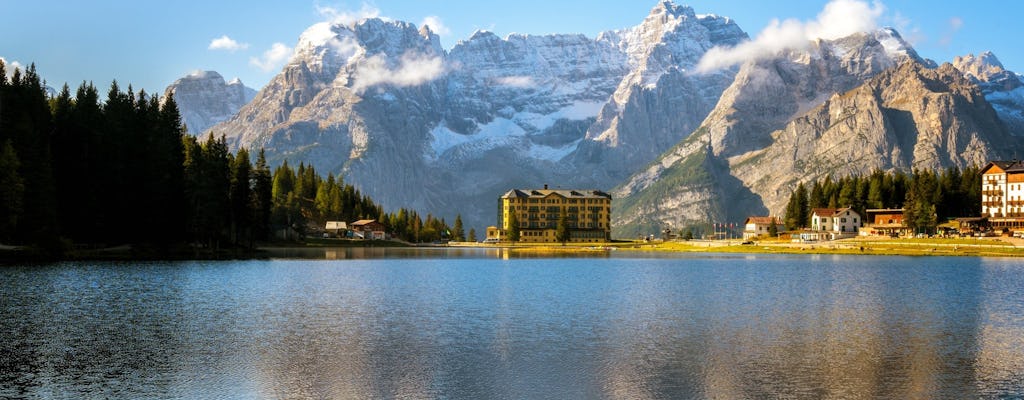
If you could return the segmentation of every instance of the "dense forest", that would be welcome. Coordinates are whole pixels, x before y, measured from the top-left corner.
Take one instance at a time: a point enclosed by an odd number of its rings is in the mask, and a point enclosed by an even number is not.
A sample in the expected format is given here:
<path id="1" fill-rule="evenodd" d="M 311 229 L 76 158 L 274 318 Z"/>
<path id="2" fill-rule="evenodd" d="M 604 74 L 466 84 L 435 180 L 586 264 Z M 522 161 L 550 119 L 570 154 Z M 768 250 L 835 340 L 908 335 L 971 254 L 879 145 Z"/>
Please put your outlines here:
<path id="1" fill-rule="evenodd" d="M 395 237 L 416 242 L 447 238 L 464 239 L 459 216 L 452 227 L 428 214 L 424 221 L 416 212 L 403 209 L 391 214 L 333 174 L 323 179 L 313 168 L 300 164 L 296 170 L 285 163 L 271 172 L 262 150 L 253 155 L 245 148 L 232 155 L 223 137 L 217 138 L 211 133 L 202 141 L 185 133 L 174 97 L 161 98 L 141 91 L 123 90 L 114 80 L 103 102 L 92 83 L 82 83 L 73 94 L 66 84 L 55 97 L 50 97 L 34 66 L 8 73 L 0 61 L 0 243 L 32 245 L 55 252 L 73 245 L 98 246 L 141 244 L 157 247 L 190 244 L 205 248 L 246 247 L 278 237 L 300 237 L 327 220 L 379 219 Z"/>
<path id="2" fill-rule="evenodd" d="M 932 233 L 937 225 L 951 218 L 978 216 L 981 210 L 981 167 L 969 167 L 962 170 L 954 167 L 940 171 L 916 170 L 912 173 L 876 171 L 866 176 L 852 176 L 834 180 L 830 176 L 821 181 L 815 180 L 806 184 L 801 182 L 791 195 L 786 208 L 785 223 L 788 229 L 799 229 L 809 226 L 811 211 L 816 208 L 831 208 L 850 207 L 864 216 L 867 209 L 904 208 L 905 222 L 913 230 Z"/>

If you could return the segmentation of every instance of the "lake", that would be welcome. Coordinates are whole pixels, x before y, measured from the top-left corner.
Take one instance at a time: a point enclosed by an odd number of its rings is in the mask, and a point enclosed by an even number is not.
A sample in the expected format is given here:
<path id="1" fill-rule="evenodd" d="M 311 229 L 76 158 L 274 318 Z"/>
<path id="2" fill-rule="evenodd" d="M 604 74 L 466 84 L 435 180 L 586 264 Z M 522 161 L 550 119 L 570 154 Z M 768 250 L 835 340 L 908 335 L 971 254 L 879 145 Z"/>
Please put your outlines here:
<path id="1" fill-rule="evenodd" d="M 271 261 L 83 262 L 0 268 L 0 336 L 0 398 L 206 398 L 229 399 L 272 398 L 642 399 L 679 398 L 1024 398 L 1024 265 L 1019 258 L 921 257 L 600 253 L 580 258 L 535 254 L 522 259 L 498 249 L 355 249 L 287 251 Z"/>

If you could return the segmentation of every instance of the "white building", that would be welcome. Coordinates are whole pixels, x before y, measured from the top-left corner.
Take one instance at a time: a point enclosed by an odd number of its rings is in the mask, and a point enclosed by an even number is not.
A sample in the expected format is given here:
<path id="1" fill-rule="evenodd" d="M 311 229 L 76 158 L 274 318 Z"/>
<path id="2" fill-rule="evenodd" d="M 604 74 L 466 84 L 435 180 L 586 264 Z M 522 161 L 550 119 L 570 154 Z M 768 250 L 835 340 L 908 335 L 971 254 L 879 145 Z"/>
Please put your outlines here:
<path id="1" fill-rule="evenodd" d="M 817 208 L 813 210 L 811 220 L 811 230 L 824 233 L 829 233 L 828 238 L 833 239 L 856 236 L 863 222 L 861 216 L 850 207 L 836 209 L 828 208 Z"/>
<path id="2" fill-rule="evenodd" d="M 1024 227 L 1024 161 L 992 161 L 981 170 L 982 176 L 982 199 L 981 216 L 988 218 L 989 225 L 994 228 L 1019 228 Z"/>
<path id="3" fill-rule="evenodd" d="M 745 239 L 751 239 L 760 236 L 769 236 L 770 232 L 770 226 L 774 223 L 776 227 L 777 234 L 785 231 L 785 226 L 783 223 L 781 218 L 769 217 L 748 217 L 745 222 L 743 237 Z"/>

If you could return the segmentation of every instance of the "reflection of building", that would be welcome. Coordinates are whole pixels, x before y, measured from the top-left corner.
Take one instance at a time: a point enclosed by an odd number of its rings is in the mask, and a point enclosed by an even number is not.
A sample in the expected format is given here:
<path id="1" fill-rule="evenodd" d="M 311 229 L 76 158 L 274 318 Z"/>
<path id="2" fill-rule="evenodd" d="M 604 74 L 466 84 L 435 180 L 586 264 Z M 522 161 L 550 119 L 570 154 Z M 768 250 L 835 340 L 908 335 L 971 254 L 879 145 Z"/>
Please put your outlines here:
<path id="1" fill-rule="evenodd" d="M 775 224 L 777 233 L 785 232 L 785 226 L 782 222 L 782 219 L 773 217 L 747 217 L 743 233 L 743 239 L 751 239 L 760 236 L 770 236 L 770 228 L 772 224 Z"/>
<path id="2" fill-rule="evenodd" d="M 837 239 L 856 235 L 862 222 L 858 213 L 850 207 L 837 209 L 829 208 L 817 208 L 812 211 L 811 222 L 811 230 L 818 232 L 821 239 Z M 822 238 L 820 234 L 826 234 Z"/>
<path id="3" fill-rule="evenodd" d="M 900 208 L 898 209 L 869 209 L 865 211 L 867 215 L 864 228 L 861 233 L 863 235 L 874 235 L 896 237 L 911 235 L 912 231 L 904 222 L 904 209 Z"/>
<path id="4" fill-rule="evenodd" d="M 987 217 L 989 226 L 996 229 L 1007 228 L 1024 228 L 1024 161 L 992 161 L 981 170 L 982 176 L 982 196 L 981 217 Z"/>
<path id="5" fill-rule="evenodd" d="M 557 242 L 556 234 L 559 221 L 564 215 L 569 230 L 571 242 L 605 242 L 610 240 L 610 228 L 611 195 L 597 190 L 574 190 L 548 189 L 546 184 L 544 189 L 512 189 L 499 198 L 498 231 L 494 233 L 504 239 L 511 227 L 510 222 L 511 216 L 515 214 L 520 230 L 520 242 Z M 488 238 L 492 237 L 489 230 Z"/>

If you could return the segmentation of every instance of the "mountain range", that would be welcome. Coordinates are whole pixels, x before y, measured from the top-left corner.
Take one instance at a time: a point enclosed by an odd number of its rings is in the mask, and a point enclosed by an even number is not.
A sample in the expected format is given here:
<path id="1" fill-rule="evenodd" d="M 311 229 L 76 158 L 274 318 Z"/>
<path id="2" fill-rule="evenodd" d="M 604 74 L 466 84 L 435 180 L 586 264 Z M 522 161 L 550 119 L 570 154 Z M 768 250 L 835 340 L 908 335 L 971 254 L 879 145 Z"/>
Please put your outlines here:
<path id="1" fill-rule="evenodd" d="M 305 163 L 342 177 L 388 208 L 407 207 L 452 218 L 459 213 L 471 228 L 495 224 L 497 197 L 511 188 L 556 187 L 607 190 L 614 194 L 613 236 L 625 237 L 711 221 L 742 221 L 747 215 L 781 214 L 794 184 L 827 175 L 840 176 L 870 171 L 970 165 L 1015 156 L 1024 134 L 1024 94 L 1020 76 L 1004 69 L 993 54 L 962 57 L 941 66 L 920 57 L 894 29 L 881 29 L 832 40 L 820 39 L 736 66 L 708 72 L 696 70 L 701 58 L 712 48 L 729 48 L 750 40 L 731 18 L 696 14 L 693 9 L 663 0 L 635 27 L 601 33 L 595 38 L 571 34 L 498 36 L 482 30 L 445 51 L 435 33 L 405 22 L 369 18 L 350 24 L 319 23 L 301 34 L 292 60 L 250 101 L 211 129 L 233 147 L 264 148 L 271 162 Z M 182 84 L 175 91 L 183 115 L 202 115 L 203 110 L 181 102 Z M 199 90 L 196 97 L 219 107 L 221 94 Z M 224 115 L 224 107 L 208 114 Z"/>

